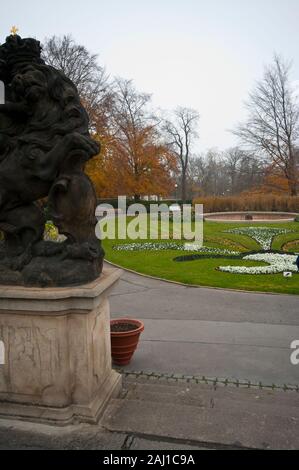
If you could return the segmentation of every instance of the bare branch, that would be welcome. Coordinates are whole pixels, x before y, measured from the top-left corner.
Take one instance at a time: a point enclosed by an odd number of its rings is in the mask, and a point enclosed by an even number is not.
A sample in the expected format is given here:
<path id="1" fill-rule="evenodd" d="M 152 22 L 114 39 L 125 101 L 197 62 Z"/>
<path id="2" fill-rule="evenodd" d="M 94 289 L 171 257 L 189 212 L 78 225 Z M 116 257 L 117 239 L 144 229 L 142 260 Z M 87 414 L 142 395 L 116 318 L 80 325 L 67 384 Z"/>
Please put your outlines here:
<path id="1" fill-rule="evenodd" d="M 289 183 L 289 190 L 291 195 L 297 195 L 297 181 L 298 177 L 295 158 L 295 150 L 299 135 L 299 111 L 298 104 L 293 91 L 289 82 L 289 78 L 290 64 L 285 63 L 280 57 L 275 56 L 273 64 L 266 68 L 262 79 L 257 83 L 246 104 L 248 112 L 248 118 L 246 124 L 241 124 L 232 132 L 239 137 L 241 142 L 252 150 L 259 152 L 261 156 L 265 158 L 283 171 L 287 178 Z"/>

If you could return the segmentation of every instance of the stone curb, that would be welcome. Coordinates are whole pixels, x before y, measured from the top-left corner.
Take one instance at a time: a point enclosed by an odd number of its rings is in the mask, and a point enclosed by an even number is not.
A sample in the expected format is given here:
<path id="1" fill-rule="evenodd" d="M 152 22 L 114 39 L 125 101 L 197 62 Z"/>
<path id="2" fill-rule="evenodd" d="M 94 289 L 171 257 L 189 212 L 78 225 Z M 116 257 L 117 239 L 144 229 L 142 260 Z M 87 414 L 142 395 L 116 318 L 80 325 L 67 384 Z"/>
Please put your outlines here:
<path id="1" fill-rule="evenodd" d="M 280 391 L 291 391 L 299 393 L 299 385 L 285 384 L 281 385 L 271 384 L 264 384 L 261 382 L 255 383 L 248 380 L 242 380 L 229 378 L 209 377 L 196 375 L 173 374 L 152 372 L 136 371 L 126 371 L 120 368 L 114 369 L 126 378 L 131 379 L 144 379 L 150 381 L 157 380 L 163 382 L 176 383 L 207 384 L 213 384 L 215 387 L 220 386 L 234 386 L 238 388 L 264 389 Z"/>

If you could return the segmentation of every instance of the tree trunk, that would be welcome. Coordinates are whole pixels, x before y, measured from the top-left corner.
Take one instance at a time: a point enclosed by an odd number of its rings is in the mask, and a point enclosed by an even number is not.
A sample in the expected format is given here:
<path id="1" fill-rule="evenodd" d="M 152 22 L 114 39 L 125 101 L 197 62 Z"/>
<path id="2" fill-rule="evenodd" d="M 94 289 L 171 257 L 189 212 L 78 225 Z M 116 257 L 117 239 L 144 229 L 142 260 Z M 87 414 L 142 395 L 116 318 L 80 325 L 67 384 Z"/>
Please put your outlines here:
<path id="1" fill-rule="evenodd" d="M 297 170 L 294 157 L 291 155 L 288 168 L 287 175 L 288 180 L 289 190 L 291 196 L 297 196 L 298 192 L 297 191 Z"/>
<path id="2" fill-rule="evenodd" d="M 181 183 L 181 195 L 182 203 L 185 204 L 186 202 L 186 173 L 183 169 Z"/>
<path id="3" fill-rule="evenodd" d="M 297 188 L 296 180 L 292 179 L 289 179 L 289 191 L 291 196 L 297 196 L 298 193 Z"/>

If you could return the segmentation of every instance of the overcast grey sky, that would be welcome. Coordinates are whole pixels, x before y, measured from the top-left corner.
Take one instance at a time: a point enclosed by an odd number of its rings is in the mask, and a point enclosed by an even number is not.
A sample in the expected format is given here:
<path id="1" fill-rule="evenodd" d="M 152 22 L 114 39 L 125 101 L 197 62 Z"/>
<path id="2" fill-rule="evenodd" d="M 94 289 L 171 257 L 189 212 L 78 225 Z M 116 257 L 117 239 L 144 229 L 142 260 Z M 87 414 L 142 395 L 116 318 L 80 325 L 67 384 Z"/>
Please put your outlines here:
<path id="1" fill-rule="evenodd" d="M 271 61 L 274 51 L 293 61 L 292 80 L 299 81 L 299 0 L 104 0 L 52 0 L 48 2 L 40 0 L 4 0 L 1 5 L 0 24 L 1 42 L 3 42 L 13 24 L 19 28 L 19 34 L 24 37 L 32 36 L 42 40 L 47 36 L 71 33 L 76 41 L 83 44 L 91 51 L 99 54 L 99 62 L 105 66 L 110 74 L 133 79 L 138 89 L 152 94 L 154 106 L 172 109 L 178 105 L 192 107 L 198 110 L 201 116 L 197 150 L 204 150 L 210 147 L 226 148 L 236 143 L 235 138 L 227 131 L 245 116 L 243 103 L 254 83 L 262 74 L 264 65 Z"/>

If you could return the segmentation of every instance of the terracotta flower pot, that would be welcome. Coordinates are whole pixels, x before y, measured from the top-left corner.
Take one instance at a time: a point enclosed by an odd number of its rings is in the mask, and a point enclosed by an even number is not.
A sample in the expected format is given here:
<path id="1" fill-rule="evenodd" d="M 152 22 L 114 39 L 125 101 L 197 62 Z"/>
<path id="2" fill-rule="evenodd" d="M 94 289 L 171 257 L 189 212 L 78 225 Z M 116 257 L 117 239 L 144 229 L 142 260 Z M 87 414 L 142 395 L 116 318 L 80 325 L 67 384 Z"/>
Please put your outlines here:
<path id="1" fill-rule="evenodd" d="M 144 324 L 140 321 L 135 319 L 125 318 L 119 319 L 111 320 L 111 351 L 113 363 L 117 365 L 128 365 L 137 347 L 137 346 L 141 332 L 144 330 Z M 129 331 L 121 331 L 126 328 L 126 325 L 130 325 L 132 329 Z M 119 331 L 113 331 L 113 327 L 119 330 Z"/>

